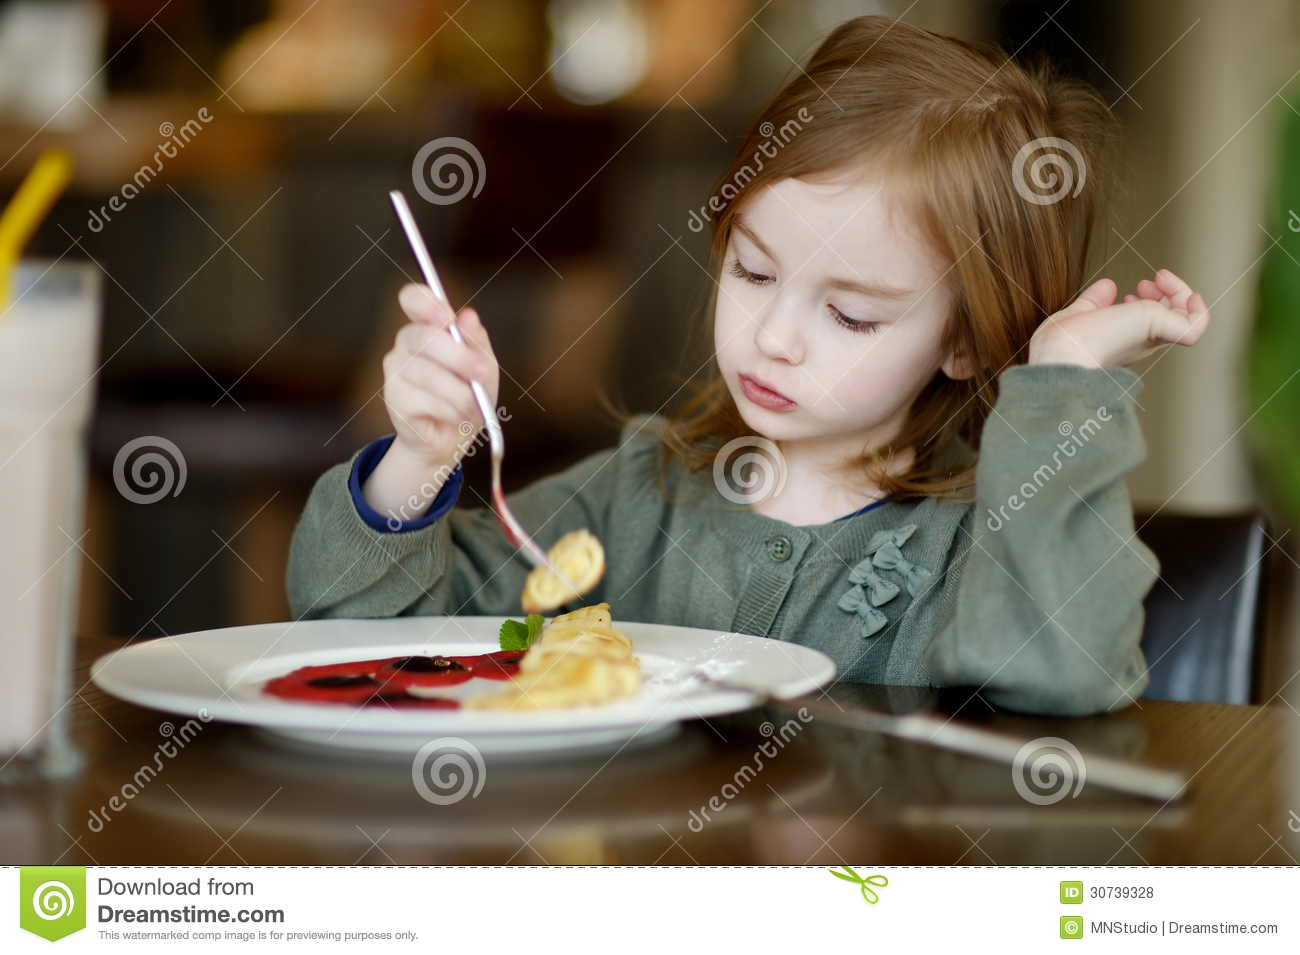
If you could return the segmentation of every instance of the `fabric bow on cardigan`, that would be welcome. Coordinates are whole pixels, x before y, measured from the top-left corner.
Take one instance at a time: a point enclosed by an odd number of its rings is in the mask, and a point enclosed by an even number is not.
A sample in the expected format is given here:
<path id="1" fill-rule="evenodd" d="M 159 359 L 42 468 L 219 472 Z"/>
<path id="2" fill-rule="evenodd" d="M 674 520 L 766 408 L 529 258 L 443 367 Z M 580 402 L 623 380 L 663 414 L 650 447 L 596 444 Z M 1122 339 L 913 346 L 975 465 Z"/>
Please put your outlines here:
<path id="1" fill-rule="evenodd" d="M 870 602 L 872 606 L 878 607 L 892 599 L 899 593 L 899 587 L 891 582 L 885 580 L 874 572 L 871 558 L 867 558 L 855 566 L 849 573 L 850 582 L 869 588 Z"/>
<path id="2" fill-rule="evenodd" d="M 902 556 L 901 549 L 917 529 L 917 525 L 909 524 L 899 528 L 876 533 L 868 543 L 867 557 L 850 570 L 849 579 L 855 586 L 842 596 L 837 605 L 841 610 L 861 616 L 861 634 L 865 639 L 888 627 L 888 618 L 876 608 L 890 601 L 900 593 L 899 587 L 876 573 L 875 568 L 894 570 L 903 576 L 909 595 L 915 598 L 932 576 L 930 571 L 909 561 Z"/>
<path id="3" fill-rule="evenodd" d="M 873 635 L 888 626 L 888 620 L 883 613 L 873 607 L 866 593 L 861 586 L 854 586 L 840 598 L 838 605 L 840 609 L 856 614 L 861 617 L 861 636 L 865 638 Z"/>
<path id="4" fill-rule="evenodd" d="M 888 543 L 900 548 L 907 542 L 917 529 L 917 525 L 909 524 L 892 530 L 880 531 L 873 535 L 865 551 L 866 555 L 870 556 Z"/>
<path id="5" fill-rule="evenodd" d="M 915 598 L 932 576 L 931 571 L 916 565 L 904 558 L 899 547 L 889 542 L 877 550 L 872 561 L 875 567 L 895 571 L 904 577 L 909 596 Z"/>
<path id="6" fill-rule="evenodd" d="M 899 547 L 907 541 L 917 529 L 916 525 L 907 525 L 893 530 L 877 532 L 868 543 L 867 557 L 850 570 L 849 579 L 855 586 L 840 598 L 838 607 L 847 612 L 854 613 L 861 617 L 861 637 L 867 638 L 888 627 L 888 618 L 876 608 L 895 598 L 900 592 L 898 585 L 886 580 L 875 572 L 875 567 L 891 566 L 873 561 L 873 555 L 888 547 L 901 558 Z M 926 575 L 918 582 L 918 588 L 930 574 L 904 561 L 915 576 Z M 911 577 L 904 571 L 911 595 L 916 596 L 911 587 Z"/>

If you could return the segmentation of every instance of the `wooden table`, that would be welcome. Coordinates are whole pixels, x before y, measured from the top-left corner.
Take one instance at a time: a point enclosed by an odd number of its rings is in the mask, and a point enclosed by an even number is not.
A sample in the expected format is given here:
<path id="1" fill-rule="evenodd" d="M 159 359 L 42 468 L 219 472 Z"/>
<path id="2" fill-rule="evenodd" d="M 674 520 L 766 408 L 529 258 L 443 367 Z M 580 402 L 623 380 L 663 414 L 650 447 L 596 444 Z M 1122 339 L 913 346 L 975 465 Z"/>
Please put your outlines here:
<path id="1" fill-rule="evenodd" d="M 1181 770 L 1193 779 L 1187 800 L 1168 807 L 1087 787 L 1078 797 L 1040 808 L 1018 797 L 1008 768 L 893 740 L 813 723 L 770 758 L 743 790 L 697 832 L 688 825 L 743 765 L 753 766 L 763 721 L 784 722 L 762 711 L 685 725 L 669 740 L 561 759 L 487 757 L 487 779 L 480 795 L 446 807 L 426 803 L 413 788 L 410 759 L 351 757 L 290 749 L 244 727 L 210 723 L 96 833 L 87 828 L 91 809 L 105 805 L 143 764 L 152 764 L 162 725 L 177 718 L 114 700 L 86 683 L 89 662 L 121 644 L 120 640 L 82 640 L 72 732 L 87 762 L 82 776 L 66 784 L 0 791 L 0 863 L 153 864 L 330 864 L 617 863 L 636 864 L 855 863 L 892 864 L 1294 864 L 1300 856 L 1300 835 L 1288 829 L 1288 810 L 1300 807 L 1282 788 L 1300 721 L 1287 707 L 1240 707 L 1147 701 L 1106 717 L 1056 721 L 991 713 L 981 701 L 966 701 L 959 716 L 1031 738 L 1057 735 L 1081 748 Z M 830 693 L 839 702 L 903 711 L 955 709 L 954 697 L 907 688 L 839 684 Z"/>

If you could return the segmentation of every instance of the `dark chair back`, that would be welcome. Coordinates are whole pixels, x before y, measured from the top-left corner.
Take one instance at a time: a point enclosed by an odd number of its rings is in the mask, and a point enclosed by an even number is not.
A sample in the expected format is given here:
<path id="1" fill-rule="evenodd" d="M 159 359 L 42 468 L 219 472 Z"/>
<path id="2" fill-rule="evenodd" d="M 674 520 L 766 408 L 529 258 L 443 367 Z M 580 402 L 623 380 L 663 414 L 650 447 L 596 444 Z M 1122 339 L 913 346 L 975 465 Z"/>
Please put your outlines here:
<path id="1" fill-rule="evenodd" d="M 1136 516 L 1137 535 L 1157 554 L 1162 574 L 1145 601 L 1146 620 L 1142 643 L 1151 677 L 1144 699 L 1245 704 L 1256 702 L 1256 674 L 1263 624 L 1266 581 L 1265 521 L 1262 514 L 1219 517 L 1184 516 L 1159 514 L 1151 518 Z"/>

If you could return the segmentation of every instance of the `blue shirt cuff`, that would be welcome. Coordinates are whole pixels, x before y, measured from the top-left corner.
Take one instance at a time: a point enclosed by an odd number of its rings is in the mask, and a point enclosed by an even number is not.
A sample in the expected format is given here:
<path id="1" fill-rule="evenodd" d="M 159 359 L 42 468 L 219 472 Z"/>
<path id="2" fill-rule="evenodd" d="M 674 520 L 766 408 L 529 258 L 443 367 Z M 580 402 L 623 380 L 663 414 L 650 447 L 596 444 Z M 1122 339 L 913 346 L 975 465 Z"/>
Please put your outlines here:
<path id="1" fill-rule="evenodd" d="M 459 464 L 455 468 L 435 496 L 428 510 L 416 520 L 403 517 L 402 508 L 383 516 L 371 508 L 362 495 L 361 486 L 373 472 L 395 439 L 395 435 L 389 435 L 366 446 L 356 457 L 348 479 L 348 486 L 355 509 L 365 524 L 373 530 L 383 533 L 398 533 L 415 531 L 425 528 L 449 512 L 457 501 L 463 482 L 463 474 Z"/>

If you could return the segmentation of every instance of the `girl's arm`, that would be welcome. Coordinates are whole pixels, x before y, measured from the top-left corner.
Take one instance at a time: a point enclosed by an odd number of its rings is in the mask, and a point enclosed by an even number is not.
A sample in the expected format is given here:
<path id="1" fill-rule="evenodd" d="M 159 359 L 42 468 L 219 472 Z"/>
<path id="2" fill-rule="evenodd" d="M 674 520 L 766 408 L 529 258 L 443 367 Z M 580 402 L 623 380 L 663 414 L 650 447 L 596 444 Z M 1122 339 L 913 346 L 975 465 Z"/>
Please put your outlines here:
<path id="1" fill-rule="evenodd" d="M 394 346 L 384 358 L 384 401 L 397 434 L 364 450 L 351 464 L 330 469 L 315 486 L 294 537 L 287 574 L 287 588 L 295 617 L 349 616 L 382 617 L 405 613 L 518 613 L 527 564 L 514 552 L 488 510 L 452 510 L 461 484 L 458 461 L 471 450 L 483 421 L 469 383 L 480 380 L 495 406 L 499 371 L 486 331 L 471 308 L 454 317 L 466 340 L 458 344 L 447 331 L 453 316 L 424 286 L 408 285 L 399 294 L 399 303 L 411 321 L 398 332 Z M 620 447 L 621 460 L 613 462 L 613 454 L 598 455 L 511 497 L 511 508 L 544 548 L 565 533 L 585 527 L 607 542 L 608 504 L 614 479 L 628 457 Z M 484 502 L 464 501 L 469 508 Z"/>
<path id="2" fill-rule="evenodd" d="M 977 501 L 955 615 L 927 652 L 926 667 L 941 684 L 980 686 L 993 702 L 1022 711 L 1077 716 L 1125 706 L 1142 694 L 1148 679 L 1140 644 L 1144 623 L 1143 600 L 1160 572 L 1155 555 L 1136 537 L 1125 475 L 1146 457 L 1133 406 L 1142 384 L 1135 374 L 1117 366 L 1135 361 L 1168 344 L 1194 344 L 1208 326 L 1209 314 L 1203 299 L 1173 274 L 1164 270 L 1117 306 L 1115 285 L 1106 279 L 1089 288 L 1074 304 L 1046 321 L 1030 343 L 1030 364 L 1004 372 L 997 406 L 985 425 L 977 474 Z"/>
<path id="3" fill-rule="evenodd" d="M 401 512 L 403 520 L 419 519 L 457 464 L 459 450 L 485 424 L 470 386 L 474 380 L 482 383 L 492 406 L 496 406 L 500 371 L 486 331 L 473 309 L 465 308 L 457 316 L 435 298 L 427 286 L 407 285 L 399 293 L 399 304 L 411 321 L 397 332 L 394 346 L 383 358 L 384 385 L 383 399 L 396 433 L 391 446 L 360 489 L 368 506 L 378 513 Z M 465 340 L 458 343 L 447 329 L 455 320 Z M 416 492 L 428 486 L 435 494 Z"/>
<path id="4" fill-rule="evenodd" d="M 1081 715 L 1122 707 L 1141 695 L 1147 683 L 1146 665 L 1139 646 L 1144 622 L 1142 602 L 1158 574 L 1158 560 L 1136 536 L 1125 474 L 1145 458 L 1145 448 L 1132 403 L 1142 384 L 1131 372 L 1118 368 L 1095 370 L 1060 365 L 1015 367 L 1002 374 L 1000 399 L 985 426 L 977 475 L 977 505 L 971 524 L 959 536 L 968 549 L 954 617 L 930 647 L 924 664 L 940 684 L 978 686 L 991 701 L 1015 710 L 1058 715 Z"/>
<path id="5" fill-rule="evenodd" d="M 462 499 L 462 506 L 417 529 L 392 532 L 366 521 L 348 485 L 356 462 L 331 469 L 316 483 L 294 535 L 287 576 L 288 593 L 295 618 L 344 617 L 385 617 L 403 614 L 518 614 L 524 579 L 530 566 L 507 541 L 490 510 Z M 653 454 L 654 444 L 643 435 L 614 450 L 599 453 L 561 473 L 548 477 L 509 497 L 510 507 L 543 547 L 548 548 L 564 533 L 586 527 L 609 547 L 617 529 L 608 517 L 618 481 L 647 453 Z"/>

